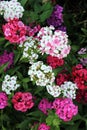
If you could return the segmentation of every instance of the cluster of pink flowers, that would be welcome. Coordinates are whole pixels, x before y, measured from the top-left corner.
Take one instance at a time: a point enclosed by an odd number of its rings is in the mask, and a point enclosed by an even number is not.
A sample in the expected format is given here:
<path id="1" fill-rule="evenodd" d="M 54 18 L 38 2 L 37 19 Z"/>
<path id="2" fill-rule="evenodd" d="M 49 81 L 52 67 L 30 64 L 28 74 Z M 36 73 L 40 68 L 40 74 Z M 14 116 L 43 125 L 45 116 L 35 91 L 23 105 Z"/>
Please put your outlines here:
<path id="1" fill-rule="evenodd" d="M 47 114 L 49 109 L 52 109 L 52 103 L 47 100 L 49 99 L 43 98 L 40 102 L 38 106 L 39 109 L 45 114 Z"/>
<path id="2" fill-rule="evenodd" d="M 72 100 L 68 98 L 56 98 L 53 103 L 53 108 L 55 109 L 56 113 L 60 119 L 64 120 L 65 121 L 70 121 L 73 117 L 74 116 L 78 113 L 78 106 L 74 105 Z"/>
<path id="3" fill-rule="evenodd" d="M 57 58 L 59 57 L 53 57 L 55 56 L 48 55 L 47 58 L 47 64 L 49 65 L 54 69 L 58 67 L 63 65 L 64 64 L 64 60 L 62 59 Z"/>
<path id="4" fill-rule="evenodd" d="M 52 26 L 48 27 L 42 27 L 39 32 L 38 35 L 38 36 L 40 39 L 40 49 L 43 55 L 45 53 L 59 58 L 60 59 L 66 57 L 67 57 L 67 56 L 69 53 L 71 48 L 69 44 L 68 46 L 68 35 L 66 34 L 67 33 L 60 30 L 55 30 L 54 32 L 54 27 Z"/>
<path id="5" fill-rule="evenodd" d="M 14 53 L 12 52 L 8 53 L 5 49 L 4 53 L 0 56 L 0 66 L 1 66 L 6 63 L 8 62 L 7 70 L 8 69 L 9 69 L 13 63 L 14 58 L 13 60 L 14 57 Z"/>
<path id="6" fill-rule="evenodd" d="M 50 130 L 50 126 L 46 125 L 45 123 L 41 123 L 38 128 L 38 130 Z"/>
<path id="7" fill-rule="evenodd" d="M 33 99 L 31 98 L 33 98 L 31 93 L 27 92 L 19 92 L 15 93 L 15 94 L 12 99 L 12 103 L 13 103 L 15 109 L 22 112 L 26 112 L 27 110 L 32 108 L 34 105 Z"/>
<path id="8" fill-rule="evenodd" d="M 0 109 L 4 109 L 7 105 L 8 107 L 8 98 L 5 92 L 0 92 Z"/>
<path id="9" fill-rule="evenodd" d="M 80 64 L 77 65 L 72 68 L 72 75 L 73 81 L 78 85 L 76 86 L 80 89 L 87 89 L 87 84 L 86 86 L 87 78 L 87 68 L 85 68 Z"/>
<path id="10" fill-rule="evenodd" d="M 10 20 L 9 22 L 4 25 L 3 26 L 3 30 L 5 37 L 5 39 L 9 40 L 10 43 L 20 43 L 25 41 L 26 37 L 25 34 L 26 36 L 26 26 L 22 23 L 24 22 L 17 20 L 19 19 L 12 19 L 14 20 Z"/>
<path id="11" fill-rule="evenodd" d="M 70 75 L 69 74 L 61 73 L 59 73 L 56 78 L 56 84 L 60 86 L 61 85 L 66 81 L 68 81 L 69 80 L 70 82 Z"/>

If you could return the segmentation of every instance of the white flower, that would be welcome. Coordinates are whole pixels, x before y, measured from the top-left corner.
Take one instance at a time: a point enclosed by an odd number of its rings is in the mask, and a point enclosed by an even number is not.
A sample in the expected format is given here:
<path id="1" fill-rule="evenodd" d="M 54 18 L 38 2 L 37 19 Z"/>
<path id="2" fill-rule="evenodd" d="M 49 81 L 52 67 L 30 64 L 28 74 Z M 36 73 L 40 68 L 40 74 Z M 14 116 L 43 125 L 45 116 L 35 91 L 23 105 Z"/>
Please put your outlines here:
<path id="1" fill-rule="evenodd" d="M 10 75 L 6 75 L 4 78 L 4 81 L 2 83 L 2 91 L 6 92 L 7 94 L 11 94 L 11 92 L 15 90 L 19 87 L 20 87 L 20 84 L 17 84 L 17 77 L 16 76 L 12 76 L 12 78 Z"/>
<path id="2" fill-rule="evenodd" d="M 14 18 L 18 18 L 18 19 L 22 17 L 23 15 L 24 9 L 19 2 L 16 1 L 18 0 L 13 0 L 9 1 L 1 1 L 0 4 L 0 14 L 3 15 L 4 15 L 4 19 L 7 21 L 11 20 L 9 19 L 13 20 Z"/>
<path id="3" fill-rule="evenodd" d="M 54 97 L 58 97 L 61 93 L 61 89 L 60 86 L 54 85 L 47 85 L 46 88 L 48 93 Z"/>
<path id="4" fill-rule="evenodd" d="M 78 89 L 77 85 L 74 83 L 70 81 L 66 81 L 68 82 L 63 82 L 65 83 L 60 86 L 62 91 L 63 97 L 72 98 L 70 99 L 75 99 L 76 97 L 76 89 Z"/>
<path id="5" fill-rule="evenodd" d="M 45 86 L 53 83 L 55 79 L 54 73 L 52 72 L 52 68 L 49 66 L 44 65 L 42 61 L 37 61 L 39 62 L 34 63 L 29 67 L 28 74 L 30 77 L 31 81 L 34 81 L 38 87 L 38 85 L 41 86 Z"/>

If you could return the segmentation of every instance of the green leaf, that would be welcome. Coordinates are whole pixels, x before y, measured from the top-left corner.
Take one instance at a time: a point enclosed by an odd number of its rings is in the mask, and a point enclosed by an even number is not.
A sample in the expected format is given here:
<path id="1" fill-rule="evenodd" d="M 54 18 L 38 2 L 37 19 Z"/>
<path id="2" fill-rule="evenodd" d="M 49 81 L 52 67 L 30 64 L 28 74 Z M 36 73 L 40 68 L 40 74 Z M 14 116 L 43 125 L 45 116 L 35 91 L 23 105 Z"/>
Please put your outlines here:
<path id="1" fill-rule="evenodd" d="M 9 63 L 8 62 L 4 64 L 5 65 L 0 66 L 0 74 L 4 72 L 4 70 L 8 65 Z"/>
<path id="2" fill-rule="evenodd" d="M 43 22 L 51 15 L 51 10 L 48 10 L 44 12 L 40 15 L 40 21 Z"/>
<path id="3" fill-rule="evenodd" d="M 25 78 L 21 81 L 26 83 L 30 81 L 30 79 L 29 78 Z"/>
<path id="4" fill-rule="evenodd" d="M 24 7 L 28 0 L 21 0 L 21 3 L 23 7 Z"/>

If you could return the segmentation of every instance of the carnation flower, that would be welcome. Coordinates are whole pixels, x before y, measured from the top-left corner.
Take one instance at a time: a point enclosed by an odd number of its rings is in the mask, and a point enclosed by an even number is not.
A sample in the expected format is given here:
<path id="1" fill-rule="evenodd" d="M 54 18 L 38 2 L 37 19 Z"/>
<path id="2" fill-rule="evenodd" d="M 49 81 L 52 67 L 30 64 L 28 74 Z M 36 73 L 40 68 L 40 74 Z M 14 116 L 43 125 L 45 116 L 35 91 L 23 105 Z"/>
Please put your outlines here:
<path id="1" fill-rule="evenodd" d="M 52 68 L 50 66 L 46 66 L 42 61 L 37 61 L 39 62 L 34 63 L 29 67 L 28 74 L 30 77 L 31 81 L 35 82 L 37 86 L 45 86 L 53 83 L 55 79 L 54 74 L 52 71 Z"/>
<path id="2" fill-rule="evenodd" d="M 87 89 L 87 83 L 86 85 L 87 81 L 87 68 L 84 68 L 81 64 L 77 64 L 79 65 L 73 66 L 72 71 L 72 75 L 73 81 L 78 85 L 76 86 L 80 89 Z"/>
<path id="3" fill-rule="evenodd" d="M 55 109 L 56 113 L 60 119 L 62 119 L 64 121 L 70 121 L 73 117 L 74 116 L 78 113 L 78 106 L 74 105 L 71 99 L 67 98 L 56 98 L 53 103 L 53 108 Z"/>
<path id="4" fill-rule="evenodd" d="M 5 37 L 5 39 L 9 40 L 9 42 L 14 43 L 21 43 L 25 41 L 26 37 L 25 34 L 26 36 L 26 26 L 22 23 L 24 22 L 17 20 L 19 19 L 12 19 L 14 20 L 10 20 L 9 22 L 4 25 L 3 26 L 3 30 Z"/>
<path id="5" fill-rule="evenodd" d="M 63 65 L 64 64 L 64 60 L 62 59 L 60 59 L 56 57 L 50 55 L 48 56 L 47 57 L 47 64 L 49 65 L 54 69 L 58 67 Z"/>
<path id="6" fill-rule="evenodd" d="M 29 92 L 16 92 L 14 96 L 12 98 L 12 102 L 14 106 L 14 108 L 18 111 L 25 112 L 29 109 L 31 109 L 34 105 L 34 103 L 32 99 L 33 98 L 31 93 Z"/>
<path id="7" fill-rule="evenodd" d="M 38 107 L 43 113 L 47 115 L 48 114 L 48 110 L 51 109 L 52 109 L 52 103 L 47 100 L 49 99 L 43 98 L 40 102 L 38 106 Z"/>
<path id="8" fill-rule="evenodd" d="M 63 73 L 59 73 L 56 78 L 56 84 L 60 86 L 61 85 L 66 81 L 70 80 L 71 79 L 69 74 Z"/>
<path id="9" fill-rule="evenodd" d="M 48 93 L 54 97 L 58 97 L 61 93 L 61 89 L 60 86 L 54 85 L 47 85 L 46 88 Z"/>
<path id="10" fill-rule="evenodd" d="M 17 84 L 17 77 L 16 76 L 12 76 L 12 78 L 10 75 L 6 75 L 4 78 L 4 81 L 2 83 L 2 89 L 5 93 L 6 91 L 6 94 L 11 94 L 11 92 L 17 90 L 15 89 L 19 88 L 20 84 Z"/>
<path id="11" fill-rule="evenodd" d="M 8 107 L 8 98 L 5 92 L 0 92 L 0 109 L 4 109 L 7 105 Z"/>
<path id="12" fill-rule="evenodd" d="M 16 1 L 18 0 L 13 0 L 9 1 L 1 1 L 0 4 L 0 14 L 3 15 L 4 15 L 4 19 L 7 21 L 12 20 L 15 18 L 19 18 L 18 19 L 22 17 L 23 15 L 24 9 L 19 2 Z"/>
<path id="13" fill-rule="evenodd" d="M 37 60 L 39 55 L 38 55 L 40 52 L 38 45 L 39 47 L 39 41 L 36 39 L 32 37 L 27 37 L 25 42 L 24 43 L 19 45 L 19 47 L 21 47 L 23 51 L 23 54 L 21 59 L 24 60 L 28 61 L 30 64 L 31 64 Z"/>
<path id="14" fill-rule="evenodd" d="M 76 97 L 76 89 L 78 88 L 77 85 L 70 81 L 66 81 L 68 82 L 63 82 L 65 83 L 60 86 L 61 88 L 61 90 L 64 98 L 65 97 L 72 99 L 75 99 Z"/>
<path id="15" fill-rule="evenodd" d="M 46 125 L 45 123 L 41 123 L 38 128 L 38 130 L 50 130 L 50 126 Z"/>
<path id="16" fill-rule="evenodd" d="M 67 33 L 59 30 L 57 30 L 53 32 L 54 28 L 51 26 L 49 27 L 42 27 L 38 34 L 38 36 L 40 39 L 40 49 L 43 55 L 45 53 L 50 55 L 52 56 L 59 57 L 57 58 L 61 59 L 65 57 L 67 57 L 68 53 L 69 55 L 70 49 L 70 45 L 68 45 L 68 35 L 66 34 Z"/>
<path id="17" fill-rule="evenodd" d="M 12 52 L 9 53 L 5 50 L 3 54 L 1 55 L 0 56 L 0 66 L 5 65 L 3 64 L 8 63 L 8 65 L 6 69 L 9 69 L 12 65 L 13 63 L 14 53 Z"/>

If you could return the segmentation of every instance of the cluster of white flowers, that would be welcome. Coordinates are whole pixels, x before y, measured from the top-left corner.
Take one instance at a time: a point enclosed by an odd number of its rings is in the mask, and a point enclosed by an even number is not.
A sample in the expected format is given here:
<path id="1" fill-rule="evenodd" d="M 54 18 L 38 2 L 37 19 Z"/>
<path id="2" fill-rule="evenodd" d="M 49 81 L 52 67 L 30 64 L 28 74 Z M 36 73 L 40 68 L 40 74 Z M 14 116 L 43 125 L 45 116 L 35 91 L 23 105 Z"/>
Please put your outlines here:
<path id="1" fill-rule="evenodd" d="M 68 82 L 63 82 L 65 83 L 60 86 L 61 88 L 61 92 L 62 90 L 63 97 L 72 98 L 70 99 L 75 99 L 76 97 L 76 89 L 78 89 L 77 85 L 74 83 L 70 81 L 66 81 Z"/>
<path id="2" fill-rule="evenodd" d="M 19 2 L 16 1 L 18 0 L 12 0 L 10 1 L 0 1 L 0 14 L 3 15 L 4 15 L 4 19 L 7 21 L 9 21 L 11 18 L 11 20 L 15 18 L 19 18 L 18 19 L 22 17 L 23 15 L 24 9 Z"/>
<path id="3" fill-rule="evenodd" d="M 16 76 L 12 76 L 12 78 L 10 75 L 6 75 L 2 84 L 2 91 L 6 92 L 7 94 L 11 94 L 11 92 L 15 90 L 19 87 L 20 87 L 20 84 L 17 84 L 17 77 Z"/>
<path id="4" fill-rule="evenodd" d="M 69 54 L 70 50 L 70 45 L 68 45 L 68 35 L 66 34 L 67 33 L 60 30 L 58 30 L 54 31 L 54 27 L 50 26 L 51 27 L 42 27 L 38 34 L 38 37 L 40 37 L 40 49 L 43 55 L 44 53 L 49 54 L 51 54 L 49 55 L 55 56 L 59 58 L 63 58 L 67 56 Z"/>
<path id="5" fill-rule="evenodd" d="M 19 47 L 22 47 L 23 53 L 22 58 L 20 58 L 24 60 L 25 58 L 28 62 L 29 60 L 30 65 L 31 64 L 36 61 L 37 58 L 38 60 L 38 54 L 40 54 L 40 51 L 38 47 L 39 45 L 39 41 L 36 39 L 32 37 L 27 37 L 25 42 L 24 43 L 19 45 Z"/>
<path id="6" fill-rule="evenodd" d="M 55 79 L 54 73 L 52 71 L 52 67 L 50 66 L 46 66 L 45 63 L 44 65 L 42 61 L 38 61 L 38 62 L 32 64 L 29 68 L 28 74 L 30 77 L 32 82 L 33 80 L 35 82 L 37 86 L 45 86 L 53 83 Z"/>
<path id="7" fill-rule="evenodd" d="M 58 97 L 61 93 L 61 87 L 56 85 L 47 85 L 46 88 L 48 93 L 54 97 Z"/>

